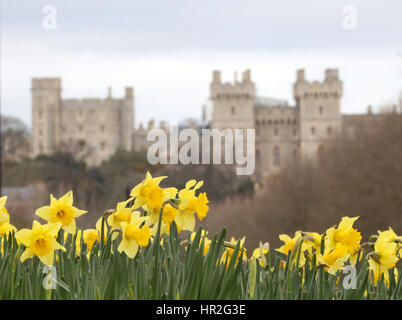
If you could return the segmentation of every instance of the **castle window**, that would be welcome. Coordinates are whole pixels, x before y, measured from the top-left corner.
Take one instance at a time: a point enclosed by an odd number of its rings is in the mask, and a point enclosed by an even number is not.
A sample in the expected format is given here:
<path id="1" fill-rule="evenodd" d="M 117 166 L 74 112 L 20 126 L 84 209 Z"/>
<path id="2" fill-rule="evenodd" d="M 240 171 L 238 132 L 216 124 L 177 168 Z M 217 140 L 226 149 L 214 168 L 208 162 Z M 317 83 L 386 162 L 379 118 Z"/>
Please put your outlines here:
<path id="1" fill-rule="evenodd" d="M 323 106 L 320 106 L 319 109 L 319 114 L 322 115 L 324 111 Z"/>
<path id="2" fill-rule="evenodd" d="M 235 115 L 236 111 L 236 109 L 233 105 L 231 108 L 231 114 L 234 115 Z"/>
<path id="3" fill-rule="evenodd" d="M 275 146 L 273 150 L 273 166 L 280 166 L 280 152 L 279 147 Z"/>
<path id="4" fill-rule="evenodd" d="M 333 127 L 329 126 L 327 128 L 327 134 L 330 135 L 332 134 L 332 128 Z"/>
<path id="5" fill-rule="evenodd" d="M 274 128 L 274 135 L 277 136 L 278 134 L 278 128 Z"/>
<path id="6" fill-rule="evenodd" d="M 316 131 L 315 127 L 313 127 L 315 126 L 311 127 L 311 134 L 314 135 L 315 135 Z"/>

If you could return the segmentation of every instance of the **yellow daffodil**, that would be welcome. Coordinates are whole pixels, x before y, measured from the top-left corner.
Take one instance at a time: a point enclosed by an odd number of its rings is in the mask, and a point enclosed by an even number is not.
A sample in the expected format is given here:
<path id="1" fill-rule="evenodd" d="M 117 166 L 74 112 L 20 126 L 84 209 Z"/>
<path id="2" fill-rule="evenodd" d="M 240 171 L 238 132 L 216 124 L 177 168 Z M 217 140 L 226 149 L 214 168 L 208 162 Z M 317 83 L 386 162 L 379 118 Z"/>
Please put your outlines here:
<path id="1" fill-rule="evenodd" d="M 99 242 L 100 236 L 101 238 L 102 226 L 102 218 L 103 217 L 99 218 L 96 224 L 96 229 L 87 229 L 83 231 L 83 240 L 87 247 L 88 256 L 89 255 L 95 242 Z M 104 222 L 104 231 L 103 237 L 104 235 L 104 240 L 106 243 L 107 237 L 107 231 L 108 231 L 106 222 Z"/>
<path id="2" fill-rule="evenodd" d="M 35 220 L 31 230 L 27 229 L 22 229 L 17 232 L 15 236 L 16 240 L 23 244 L 26 248 L 21 257 L 21 262 L 25 261 L 33 256 L 37 256 L 43 264 L 48 265 L 53 265 L 54 259 L 54 251 L 60 249 L 64 251 L 67 250 L 55 240 L 58 232 L 62 226 L 61 222 L 55 223 L 50 223 L 45 225 L 41 225 L 38 221 Z"/>
<path id="3" fill-rule="evenodd" d="M 76 221 L 75 219 L 84 214 L 88 212 L 87 211 L 79 209 L 73 206 L 73 194 L 71 190 L 59 199 L 56 199 L 51 193 L 50 198 L 50 206 L 44 206 L 36 210 L 35 214 L 50 223 L 55 223 L 60 222 L 64 231 L 71 234 L 75 234 L 76 230 Z"/>
<path id="4" fill-rule="evenodd" d="M 396 253 L 397 249 L 397 244 L 394 242 L 390 242 L 390 238 L 389 233 L 383 231 L 378 237 L 375 243 L 374 248 L 374 252 L 368 255 L 369 259 L 369 268 L 374 277 L 375 286 L 379 278 L 384 274 L 384 279 L 388 285 L 389 283 L 389 269 L 393 268 L 398 260 L 399 260 Z"/>
<path id="5" fill-rule="evenodd" d="M 343 217 L 337 228 L 333 227 L 329 228 L 326 232 L 326 244 L 331 250 L 335 250 L 339 242 L 347 249 L 351 256 L 350 258 L 351 264 L 355 265 L 357 258 L 357 254 L 360 247 L 360 242 L 362 237 L 360 232 L 353 228 L 353 223 L 360 217 L 355 217 L 351 218 L 347 217 Z"/>
<path id="6" fill-rule="evenodd" d="M 257 259 L 258 260 L 261 267 L 265 267 L 266 265 L 266 260 L 265 256 L 269 251 L 269 243 L 264 243 L 263 245 L 260 241 L 258 248 L 254 249 L 253 254 L 252 252 L 251 260 Z"/>
<path id="7" fill-rule="evenodd" d="M 208 231 L 204 230 L 201 231 L 201 236 L 199 245 L 200 247 L 203 240 L 204 242 L 204 246 L 203 255 L 205 256 L 210 248 L 211 240 L 207 238 Z M 192 242 L 193 242 L 196 235 L 196 232 L 192 232 L 190 236 L 191 243 Z"/>
<path id="8" fill-rule="evenodd" d="M 303 236 L 303 241 L 306 243 L 311 245 L 311 249 L 313 249 L 317 252 L 319 252 L 321 247 L 321 243 L 322 235 L 318 233 L 314 232 L 302 232 Z"/>
<path id="9" fill-rule="evenodd" d="M 325 265 L 325 270 L 329 273 L 335 275 L 339 271 L 343 269 L 345 265 L 345 262 L 349 259 L 350 255 L 346 247 L 341 244 L 342 243 L 337 243 L 337 247 L 333 250 L 327 247 L 324 249 L 324 254 L 318 253 L 317 260 L 318 264 Z"/>
<path id="10" fill-rule="evenodd" d="M 122 202 L 118 202 L 118 203 L 114 212 L 107 218 L 107 222 L 109 226 L 113 229 L 120 228 L 122 222 L 129 223 L 130 221 L 132 211 L 133 213 L 133 208 L 131 207 L 127 207 L 128 203 L 133 200 L 132 198 Z"/>
<path id="11" fill-rule="evenodd" d="M 175 188 L 164 188 L 163 191 L 163 195 L 161 203 L 155 208 L 148 208 L 147 204 L 144 207 L 145 211 L 147 211 L 149 219 L 147 219 L 147 225 L 149 226 L 154 225 L 153 235 L 155 234 L 158 227 L 159 216 L 163 203 L 168 200 L 175 198 L 178 190 Z M 170 233 L 170 225 L 175 219 L 179 210 L 173 206 L 169 203 L 166 203 L 163 207 L 162 217 L 161 234 Z"/>
<path id="12" fill-rule="evenodd" d="M 179 211 L 175 219 L 176 223 L 180 228 L 184 230 L 193 231 L 195 227 L 195 219 L 194 214 L 196 213 L 199 219 L 202 220 L 206 215 L 209 209 L 208 205 L 208 200 L 205 193 L 201 193 L 198 197 L 195 195 L 195 191 L 202 187 L 203 181 L 196 182 L 196 180 L 191 180 L 186 183 L 185 188 L 179 191 L 178 198 L 179 196 L 179 203 L 178 207 Z"/>
<path id="13" fill-rule="evenodd" d="M 133 188 L 130 194 L 131 197 L 135 198 L 135 200 L 133 208 L 136 209 L 141 207 L 145 205 L 150 209 L 154 209 L 161 205 L 163 201 L 164 194 L 163 190 L 159 185 L 161 181 L 168 177 L 164 176 L 158 177 L 153 178 L 149 172 L 146 172 L 146 178 L 142 182 Z"/>
<path id="14" fill-rule="evenodd" d="M 247 262 L 247 249 L 244 247 L 245 237 L 241 238 L 240 240 L 236 240 L 236 239 L 232 237 L 229 243 L 225 243 L 225 250 L 221 258 L 221 263 L 227 263 L 226 266 L 227 268 L 229 265 L 230 260 L 234 252 L 235 247 L 236 247 L 238 242 L 240 241 L 238 255 L 236 260 L 236 264 L 241 255 L 243 250 L 242 260 Z"/>
<path id="15" fill-rule="evenodd" d="M 9 214 L 5 206 L 6 200 L 7 200 L 7 196 L 2 196 L 4 197 L 0 197 L 0 237 L 5 234 L 7 234 L 12 231 L 16 231 L 17 230 L 14 226 L 9 223 Z"/>
<path id="16" fill-rule="evenodd" d="M 301 249 L 299 263 L 299 267 L 303 267 L 305 263 L 306 259 L 303 253 L 311 248 L 311 244 L 307 242 L 302 242 L 303 236 L 301 232 L 297 230 L 294 237 L 292 238 L 285 234 L 279 235 L 279 239 L 285 243 L 278 249 L 275 250 L 286 255 L 293 254 L 293 257 L 291 265 L 298 263 L 296 258 L 299 254 L 299 250 Z"/>
<path id="17" fill-rule="evenodd" d="M 147 246 L 150 240 L 151 236 L 151 229 L 146 225 L 142 225 L 147 219 L 147 217 L 141 217 L 139 211 L 135 211 L 131 214 L 131 218 L 129 223 L 123 222 L 121 224 L 122 235 L 122 239 L 118 247 L 118 251 L 126 253 L 129 258 L 134 258 L 138 251 L 139 247 L 143 247 Z"/>
<path id="18" fill-rule="evenodd" d="M 9 221 L 9 215 L 7 210 L 5 206 L 5 204 L 7 200 L 7 196 L 2 196 L 4 197 L 0 197 L 0 224 L 5 222 Z"/>

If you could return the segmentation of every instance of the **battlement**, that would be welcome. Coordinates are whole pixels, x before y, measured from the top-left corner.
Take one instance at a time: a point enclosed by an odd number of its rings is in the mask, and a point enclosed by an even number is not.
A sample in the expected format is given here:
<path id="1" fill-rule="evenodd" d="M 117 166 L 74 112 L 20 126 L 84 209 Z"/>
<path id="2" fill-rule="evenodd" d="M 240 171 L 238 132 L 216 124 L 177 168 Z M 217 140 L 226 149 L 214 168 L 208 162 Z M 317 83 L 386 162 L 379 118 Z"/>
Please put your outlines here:
<path id="1" fill-rule="evenodd" d="M 228 82 L 222 83 L 221 78 L 221 72 L 214 70 L 213 73 L 213 79 L 211 85 L 211 99 L 248 99 L 254 99 L 255 93 L 255 84 L 251 80 L 250 70 L 247 70 L 242 73 L 242 77 L 241 81 L 237 81 L 237 73 L 235 73 L 234 80 L 233 82 Z"/>
<path id="2" fill-rule="evenodd" d="M 33 90 L 38 89 L 43 89 L 52 90 L 56 89 L 60 90 L 62 89 L 61 84 L 61 78 L 33 78 L 31 83 L 32 85 L 31 89 Z"/>
<path id="3" fill-rule="evenodd" d="M 305 73 L 304 69 L 297 70 L 296 81 L 294 84 L 294 98 L 297 100 L 304 97 L 341 97 L 343 93 L 343 84 L 339 77 L 338 73 L 338 69 L 325 69 L 325 76 L 322 82 L 316 80 L 312 82 L 307 81 L 305 78 Z"/>

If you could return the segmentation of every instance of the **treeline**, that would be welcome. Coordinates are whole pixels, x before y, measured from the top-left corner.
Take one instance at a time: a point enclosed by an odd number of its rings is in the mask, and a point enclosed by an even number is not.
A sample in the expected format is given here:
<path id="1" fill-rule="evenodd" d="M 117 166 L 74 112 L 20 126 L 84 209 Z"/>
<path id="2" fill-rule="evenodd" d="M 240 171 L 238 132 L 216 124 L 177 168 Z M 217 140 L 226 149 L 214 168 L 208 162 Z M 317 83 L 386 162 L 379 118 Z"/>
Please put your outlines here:
<path id="1" fill-rule="evenodd" d="M 238 194 L 253 194 L 253 183 L 249 177 L 238 177 L 233 170 L 224 166 L 202 165 L 150 165 L 145 152 L 118 150 L 109 160 L 104 162 L 98 167 L 87 167 L 82 161 L 76 161 L 71 154 L 58 152 L 52 155 L 41 155 L 33 159 L 26 158 L 18 162 L 12 162 L 6 161 L 2 163 L 3 180 L 3 187 L 15 187 L 34 186 L 40 184 L 44 186 L 43 198 L 30 199 L 30 202 L 34 202 L 30 207 L 18 206 L 18 212 L 13 212 L 15 224 L 25 225 L 32 220 L 33 212 L 24 212 L 47 204 L 50 192 L 57 198 L 69 190 L 73 190 L 74 196 L 74 202 L 78 207 L 90 211 L 83 218 L 85 225 L 91 225 L 107 209 L 114 208 L 117 202 L 125 200 L 133 187 L 144 179 L 146 171 L 150 171 L 153 176 L 168 176 L 167 180 L 162 182 L 161 186 L 174 186 L 178 188 L 183 188 L 189 179 L 204 180 L 203 192 L 206 192 L 211 202 L 217 203 L 229 195 Z"/>
<path id="2" fill-rule="evenodd" d="M 361 216 L 355 225 L 367 235 L 377 233 L 377 228 L 386 229 L 392 225 L 396 232 L 402 235 L 402 114 L 391 114 L 372 115 L 358 126 L 351 137 L 347 135 L 326 145 L 324 151 L 315 163 L 306 161 L 291 164 L 283 169 L 280 176 L 267 182 L 264 190 L 251 200 L 242 198 L 234 199 L 216 207 L 206 220 L 212 230 L 218 230 L 223 226 L 227 226 L 235 236 L 246 235 L 246 243 L 254 246 L 260 241 L 269 241 L 274 245 L 279 245 L 278 233 L 294 234 L 296 230 L 323 230 L 337 223 L 344 216 Z"/>

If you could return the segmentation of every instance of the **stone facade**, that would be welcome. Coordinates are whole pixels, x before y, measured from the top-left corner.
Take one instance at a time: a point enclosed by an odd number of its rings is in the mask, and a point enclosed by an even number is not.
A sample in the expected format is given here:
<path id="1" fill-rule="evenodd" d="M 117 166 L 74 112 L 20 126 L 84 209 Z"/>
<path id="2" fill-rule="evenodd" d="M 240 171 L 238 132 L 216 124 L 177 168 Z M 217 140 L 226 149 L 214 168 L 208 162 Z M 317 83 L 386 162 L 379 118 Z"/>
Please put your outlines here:
<path id="1" fill-rule="evenodd" d="M 133 88 L 127 86 L 124 98 L 112 98 L 110 87 L 106 98 L 72 99 L 62 99 L 61 95 L 62 87 L 60 78 L 37 78 L 32 80 L 32 152 L 34 157 L 40 154 L 50 154 L 56 151 L 65 151 L 70 152 L 78 159 L 83 160 L 90 166 L 95 166 L 106 160 L 120 148 L 131 151 L 133 144 L 134 116 L 134 97 Z"/>
<path id="2" fill-rule="evenodd" d="M 232 129 L 256 129 L 256 179 L 262 179 L 280 172 L 280 168 L 289 160 L 297 158 L 314 158 L 325 142 L 334 137 L 342 131 L 341 99 L 343 88 L 342 81 L 338 79 L 338 69 L 326 69 L 324 80 L 311 82 L 306 80 L 304 70 L 298 70 L 296 80 L 293 87 L 293 93 L 295 101 L 295 106 L 288 106 L 287 101 L 277 99 L 260 97 L 256 96 L 256 89 L 249 70 L 245 71 L 240 82 L 235 78 L 234 83 L 221 83 L 220 71 L 214 71 L 210 90 L 213 107 L 211 127 L 222 130 L 227 128 Z"/>

